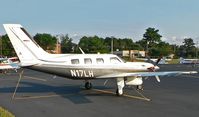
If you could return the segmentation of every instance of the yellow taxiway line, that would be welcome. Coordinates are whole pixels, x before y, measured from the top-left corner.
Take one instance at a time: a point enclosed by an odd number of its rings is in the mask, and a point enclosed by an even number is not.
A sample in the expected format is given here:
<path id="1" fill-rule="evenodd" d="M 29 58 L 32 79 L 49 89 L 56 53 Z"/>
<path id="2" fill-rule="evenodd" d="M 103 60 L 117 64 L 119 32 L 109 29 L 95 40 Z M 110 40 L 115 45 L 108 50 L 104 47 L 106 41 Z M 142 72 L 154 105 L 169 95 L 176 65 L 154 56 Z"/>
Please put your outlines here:
<path id="1" fill-rule="evenodd" d="M 61 95 L 58 95 L 54 94 L 56 95 L 51 95 L 37 96 L 30 96 L 26 97 L 28 96 L 20 97 L 16 97 L 13 99 L 18 100 L 32 99 L 37 99 L 44 98 L 57 97 Z"/>
<path id="2" fill-rule="evenodd" d="M 125 94 L 121 95 L 125 97 L 132 98 L 142 100 L 151 101 L 151 99 L 144 97 L 134 96 Z M 112 94 L 116 95 L 116 93 L 109 91 L 105 90 L 93 89 L 92 90 L 104 93 Z"/>
<path id="3" fill-rule="evenodd" d="M 16 97 L 12 98 L 15 100 L 20 100 L 33 99 L 48 98 L 54 97 L 58 97 L 61 95 L 55 94 L 54 95 L 50 95 L 38 96 L 30 96 Z M 129 95 L 125 94 L 121 95 L 124 97 L 126 97 L 136 99 L 148 101 L 151 101 L 149 98 L 136 96 Z M 110 91 L 97 89 L 90 89 L 93 91 L 100 92 L 108 94 L 112 94 L 116 95 L 116 93 Z M 71 95 L 75 95 L 73 94 L 66 94 L 64 95 L 70 96 Z"/>
<path id="4" fill-rule="evenodd" d="M 44 81 L 44 82 L 48 80 L 45 79 L 37 78 L 36 77 L 24 76 L 26 79 L 31 79 L 35 80 Z"/>

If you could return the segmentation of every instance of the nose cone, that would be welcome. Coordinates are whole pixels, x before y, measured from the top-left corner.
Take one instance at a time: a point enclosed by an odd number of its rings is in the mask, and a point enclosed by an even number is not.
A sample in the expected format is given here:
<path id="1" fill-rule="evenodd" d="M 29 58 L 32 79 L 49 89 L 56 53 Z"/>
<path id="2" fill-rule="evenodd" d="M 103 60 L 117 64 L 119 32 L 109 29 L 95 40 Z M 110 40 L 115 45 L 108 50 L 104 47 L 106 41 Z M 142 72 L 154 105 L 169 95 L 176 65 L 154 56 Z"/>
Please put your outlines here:
<path id="1" fill-rule="evenodd" d="M 150 63 L 147 69 L 150 71 L 154 71 L 160 69 L 158 66 L 151 64 Z"/>
<path id="2" fill-rule="evenodd" d="M 155 70 L 161 69 L 157 66 L 154 66 Z"/>

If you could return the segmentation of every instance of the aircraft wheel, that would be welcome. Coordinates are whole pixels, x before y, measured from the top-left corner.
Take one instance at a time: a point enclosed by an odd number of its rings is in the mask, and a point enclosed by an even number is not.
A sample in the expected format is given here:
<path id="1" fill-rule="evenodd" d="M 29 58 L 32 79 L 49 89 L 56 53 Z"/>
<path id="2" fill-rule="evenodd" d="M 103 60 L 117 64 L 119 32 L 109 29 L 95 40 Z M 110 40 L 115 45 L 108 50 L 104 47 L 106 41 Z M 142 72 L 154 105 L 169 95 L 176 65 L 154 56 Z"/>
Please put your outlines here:
<path id="1" fill-rule="evenodd" d="M 90 82 L 86 82 L 85 84 L 85 88 L 88 90 L 92 88 L 92 84 Z"/>
<path id="2" fill-rule="evenodd" d="M 137 88 L 135 89 L 140 90 L 144 90 L 143 85 L 137 85 Z"/>

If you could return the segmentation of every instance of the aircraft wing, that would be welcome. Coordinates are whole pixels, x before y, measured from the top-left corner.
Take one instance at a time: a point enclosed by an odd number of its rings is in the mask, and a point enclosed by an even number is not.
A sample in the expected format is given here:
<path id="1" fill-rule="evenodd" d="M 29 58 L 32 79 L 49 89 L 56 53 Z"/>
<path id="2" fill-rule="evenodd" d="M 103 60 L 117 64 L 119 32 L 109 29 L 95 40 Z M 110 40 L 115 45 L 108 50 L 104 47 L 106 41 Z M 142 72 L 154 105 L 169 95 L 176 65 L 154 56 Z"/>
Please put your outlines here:
<path id="1" fill-rule="evenodd" d="M 195 74 L 199 72 L 196 71 L 169 71 L 165 72 L 139 72 L 125 73 L 119 73 L 106 75 L 98 77 L 96 78 L 112 78 L 127 77 L 131 77 L 135 76 L 134 77 L 138 76 L 142 77 L 153 76 L 174 76 L 184 74 Z"/>

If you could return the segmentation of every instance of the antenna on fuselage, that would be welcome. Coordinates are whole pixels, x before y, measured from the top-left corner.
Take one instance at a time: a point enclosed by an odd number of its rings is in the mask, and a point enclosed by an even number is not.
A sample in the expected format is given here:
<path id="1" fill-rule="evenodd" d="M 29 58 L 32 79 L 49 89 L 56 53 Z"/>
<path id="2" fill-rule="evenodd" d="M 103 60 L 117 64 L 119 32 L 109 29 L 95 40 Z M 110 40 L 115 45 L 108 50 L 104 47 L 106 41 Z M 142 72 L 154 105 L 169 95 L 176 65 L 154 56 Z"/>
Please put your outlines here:
<path id="1" fill-rule="evenodd" d="M 85 55 L 85 53 L 81 48 L 80 46 L 79 49 L 83 55 L 84 53 Z"/>

